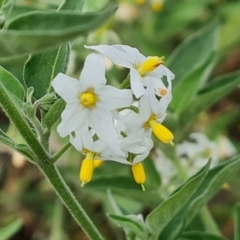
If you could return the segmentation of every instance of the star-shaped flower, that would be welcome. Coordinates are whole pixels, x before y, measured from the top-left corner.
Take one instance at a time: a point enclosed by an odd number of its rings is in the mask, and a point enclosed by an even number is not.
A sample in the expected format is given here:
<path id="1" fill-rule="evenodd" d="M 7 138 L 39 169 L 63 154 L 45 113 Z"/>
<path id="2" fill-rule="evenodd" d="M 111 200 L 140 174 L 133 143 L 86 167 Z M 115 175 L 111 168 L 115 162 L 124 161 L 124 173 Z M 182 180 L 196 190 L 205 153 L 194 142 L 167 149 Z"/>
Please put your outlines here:
<path id="1" fill-rule="evenodd" d="M 58 132 L 62 138 L 75 132 L 75 137 L 81 139 L 79 142 L 80 148 L 85 139 L 90 137 L 86 135 L 89 127 L 95 131 L 98 137 L 107 143 L 109 147 L 116 151 L 119 154 L 123 154 L 119 147 L 117 134 L 113 122 L 111 111 L 120 108 L 128 107 L 132 101 L 132 94 L 130 90 L 120 90 L 106 84 L 104 58 L 99 54 L 90 54 L 86 59 L 81 75 L 79 80 L 71 78 L 64 74 L 60 73 L 56 76 L 52 83 L 54 90 L 63 98 L 66 103 L 66 106 L 61 116 L 62 120 L 57 129 Z"/>
<path id="2" fill-rule="evenodd" d="M 131 88 L 136 98 L 141 97 L 145 92 L 145 87 L 148 87 L 150 83 L 155 89 L 156 94 L 160 96 L 165 95 L 165 91 L 166 87 L 163 83 L 161 79 L 164 76 L 166 76 L 168 81 L 174 79 L 174 74 L 170 70 L 163 65 L 163 59 L 156 56 L 150 57 L 146 57 L 140 53 L 137 49 L 124 45 L 100 45 L 96 46 L 84 46 L 87 48 L 95 50 L 102 54 L 104 56 L 111 60 L 114 64 L 125 67 L 130 69 L 130 78 Z"/>

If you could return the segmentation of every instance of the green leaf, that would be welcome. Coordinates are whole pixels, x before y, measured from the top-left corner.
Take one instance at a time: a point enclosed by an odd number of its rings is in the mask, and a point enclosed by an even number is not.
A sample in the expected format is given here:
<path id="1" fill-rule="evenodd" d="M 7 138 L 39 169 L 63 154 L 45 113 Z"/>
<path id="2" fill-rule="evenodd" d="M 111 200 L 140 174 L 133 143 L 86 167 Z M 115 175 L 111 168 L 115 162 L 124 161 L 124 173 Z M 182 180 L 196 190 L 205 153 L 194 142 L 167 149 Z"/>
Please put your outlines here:
<path id="1" fill-rule="evenodd" d="M 157 171 L 155 166 L 153 162 L 153 159 L 149 156 L 144 162 L 143 160 L 143 164 L 146 174 L 146 188 L 147 190 L 154 189 L 154 190 L 161 186 L 161 182 L 160 173 Z"/>
<path id="2" fill-rule="evenodd" d="M 109 218 L 122 227 L 126 230 L 127 234 L 131 234 L 132 236 L 132 233 L 136 236 L 141 238 L 143 240 L 147 239 L 147 230 L 145 226 L 141 215 L 140 216 L 132 215 L 124 215 L 126 216 L 115 214 L 110 214 L 107 214 Z"/>
<path id="3" fill-rule="evenodd" d="M 187 222 L 187 224 L 190 223 L 191 219 L 195 216 L 204 204 L 210 200 L 222 186 L 225 183 L 232 177 L 237 173 L 240 167 L 240 155 L 238 155 L 228 160 L 223 162 L 218 165 L 212 169 L 208 172 L 205 178 L 194 194 L 189 202 L 189 208 L 188 213 L 186 218 Z"/>
<path id="4" fill-rule="evenodd" d="M 193 194 L 194 194 L 198 187 L 201 183 L 206 175 L 209 168 L 210 162 L 208 162 L 203 169 L 200 170 L 196 175 L 192 177 L 183 185 L 171 195 L 147 216 L 146 221 L 147 224 L 152 234 L 156 236 L 158 236 L 171 220 L 182 210 Z"/>
<path id="5" fill-rule="evenodd" d="M 65 0 L 61 6 L 60 5 L 60 10 L 66 10 L 77 11 L 81 12 L 82 11 L 85 4 L 86 0 L 66 0 L 66 2 Z"/>
<path id="6" fill-rule="evenodd" d="M 181 140 L 184 136 L 180 135 L 185 132 L 184 129 L 189 128 L 187 127 L 193 123 L 193 122 L 201 112 L 208 110 L 212 105 L 225 96 L 238 86 L 240 83 L 240 71 L 236 72 L 232 73 L 221 76 L 214 79 L 209 83 L 201 90 L 199 92 L 195 99 L 190 102 L 186 105 L 184 110 L 182 112 L 179 117 L 179 132 L 181 129 L 181 133 L 175 135 L 178 136 L 178 140 Z"/>
<path id="7" fill-rule="evenodd" d="M 132 178 L 123 176 L 117 176 L 115 177 L 102 177 L 98 179 L 94 179 L 86 185 L 86 188 L 116 188 L 132 190 L 140 190 L 141 192 L 141 186 L 136 183 L 135 182 Z"/>
<path id="8" fill-rule="evenodd" d="M 198 32 L 193 35 L 189 36 L 183 43 L 176 48 L 175 52 L 171 55 L 166 64 L 169 68 L 176 76 L 173 82 L 174 89 L 190 71 L 204 62 L 209 58 L 209 54 L 211 55 L 212 51 L 215 51 L 217 43 L 218 29 L 218 22 L 213 22 Z"/>
<path id="9" fill-rule="evenodd" d="M 17 78 L 16 78 L 9 72 L 2 67 L 0 65 L 0 81 L 9 93 L 15 96 L 21 102 L 23 101 L 24 97 L 24 90 L 22 86 L 18 80 Z"/>
<path id="10" fill-rule="evenodd" d="M 177 85 L 174 89 L 173 92 L 173 98 L 170 107 L 175 113 L 180 113 L 185 107 L 195 96 L 200 87 L 202 87 L 208 78 L 215 64 L 216 60 L 216 52 L 212 52 L 212 54 L 209 54 L 209 57 L 204 59 L 206 60 L 202 62 L 202 63 L 198 65 L 186 74 Z"/>
<path id="11" fill-rule="evenodd" d="M 15 146 L 15 142 L 9 137 L 0 129 L 0 142 L 10 147 L 14 147 Z"/>
<path id="12" fill-rule="evenodd" d="M 33 96 L 37 99 L 41 98 L 46 94 L 52 91 L 51 83 L 55 76 L 60 72 L 64 73 L 66 71 L 67 67 L 70 49 L 68 44 L 63 44 L 57 49 L 52 50 L 44 54 L 40 54 L 31 56 L 26 63 L 25 66 L 23 76 L 24 74 L 24 80 L 27 87 L 33 87 L 34 91 Z"/>
<path id="13" fill-rule="evenodd" d="M 21 227 L 22 225 L 22 221 L 19 219 L 16 220 L 8 225 L 0 229 L 0 239 L 3 240 L 7 240 L 11 238 Z"/>
<path id="14" fill-rule="evenodd" d="M 185 237 L 190 240 L 226 240 L 226 238 L 215 235 L 216 234 L 202 232 L 194 231 L 190 232 L 187 232 L 182 234 L 182 237 Z"/>
<path id="15" fill-rule="evenodd" d="M 211 123 L 206 126 L 206 128 L 205 132 L 209 139 L 216 139 L 220 134 L 226 130 L 229 125 L 237 119 L 240 115 L 240 111 L 239 107 L 237 107 L 232 109 L 232 108 L 227 111 L 226 111 L 217 118 L 212 121 Z"/>
<path id="16" fill-rule="evenodd" d="M 50 51 L 43 54 L 32 55 L 28 60 L 25 65 L 23 74 L 25 83 L 28 87 L 32 86 L 35 90 L 33 95 L 37 100 L 43 96 L 48 93 L 52 90 L 51 83 L 54 77 L 60 72 L 65 73 L 67 66 L 69 57 L 70 49 L 69 44 L 62 44 L 56 49 Z M 80 1 L 70 0 L 66 1 L 61 5 L 59 10 L 75 10 L 81 13 L 85 1 Z"/>
<path id="17" fill-rule="evenodd" d="M 234 240 L 240 240 L 240 205 L 239 203 L 235 206 L 234 211 L 235 226 L 234 231 Z"/>
<path id="18" fill-rule="evenodd" d="M 59 119 L 60 119 L 62 111 L 63 111 L 65 107 L 65 103 L 63 99 L 59 99 L 53 104 L 47 113 L 44 117 L 42 122 L 43 126 L 49 128 L 47 129 L 51 129 L 51 128 L 55 122 Z"/>
<path id="19" fill-rule="evenodd" d="M 103 12 L 79 14 L 75 12 L 63 11 L 56 12 L 52 11 L 45 12 L 37 11 L 24 14 L 16 18 L 10 22 L 7 29 L 5 29 L 0 32 L 0 54 L 1 58 L 6 58 L 15 57 L 51 49 L 55 46 L 73 39 L 92 30 L 99 28 L 107 19 L 113 15 L 116 9 L 116 4 L 110 4 Z"/>

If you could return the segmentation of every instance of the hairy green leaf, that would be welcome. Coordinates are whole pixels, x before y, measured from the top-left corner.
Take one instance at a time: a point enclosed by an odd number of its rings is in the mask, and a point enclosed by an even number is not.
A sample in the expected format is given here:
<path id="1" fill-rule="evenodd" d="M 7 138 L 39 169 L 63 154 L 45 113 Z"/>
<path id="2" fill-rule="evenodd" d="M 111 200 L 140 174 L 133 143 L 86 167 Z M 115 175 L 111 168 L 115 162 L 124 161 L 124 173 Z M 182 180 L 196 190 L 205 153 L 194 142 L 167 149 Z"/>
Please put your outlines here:
<path id="1" fill-rule="evenodd" d="M 240 168 L 240 156 L 238 155 L 231 159 L 219 164 L 208 172 L 205 178 L 194 194 L 189 202 L 189 208 L 188 213 L 186 218 L 187 224 L 190 223 L 191 219 L 195 216 L 204 204 L 210 200 L 222 186 L 225 183 L 232 177 L 237 173 Z"/>
<path id="2" fill-rule="evenodd" d="M 191 178 L 183 185 L 176 191 L 171 195 L 156 208 L 147 216 L 146 221 L 147 224 L 152 234 L 156 236 L 158 236 L 162 231 L 167 224 L 184 208 L 186 204 L 202 182 L 207 173 L 207 172 L 209 168 L 210 162 L 208 162 L 205 167 L 194 176 Z"/>
<path id="3" fill-rule="evenodd" d="M 69 55 L 70 50 L 68 44 L 63 44 L 57 49 L 51 50 L 44 54 L 32 55 L 26 63 L 24 70 L 24 80 L 27 87 L 33 87 L 34 91 L 33 96 L 37 99 L 41 98 L 46 94 L 52 91 L 51 84 L 54 77 L 60 72 L 64 73 L 66 71 Z"/>
<path id="4" fill-rule="evenodd" d="M 210 233 L 201 232 L 195 231 L 191 232 L 187 232 L 182 235 L 182 237 L 186 238 L 190 240 L 226 240 L 226 238 Z"/>
<path id="5" fill-rule="evenodd" d="M 96 29 L 102 25 L 108 18 L 112 16 L 116 9 L 116 4 L 110 4 L 103 12 L 79 14 L 75 12 L 63 11 L 56 12 L 52 11 L 45 12 L 37 11 L 24 14 L 16 18 L 9 23 L 8 28 L 1 31 L 0 34 L 0 54 L 1 58 L 9 58 L 38 52 L 51 49 L 55 46 L 73 39 L 80 35 L 85 34 L 92 30 Z"/>
<path id="6" fill-rule="evenodd" d="M 209 54 L 211 55 L 212 51 L 215 51 L 217 45 L 218 29 L 218 22 L 213 22 L 198 32 L 193 35 L 189 36 L 182 44 L 178 46 L 172 55 L 171 55 L 166 64 L 169 68 L 176 76 L 173 82 L 173 87 L 175 88 L 191 70 L 200 65 L 204 62 L 209 58 Z"/>
<path id="7" fill-rule="evenodd" d="M 107 214 L 109 218 L 115 222 L 115 223 L 124 228 L 128 235 L 129 234 L 133 234 L 137 237 L 143 240 L 147 239 L 147 232 L 146 228 L 142 219 L 135 215 L 124 215 L 126 216 L 115 214 L 110 214 Z"/>
<path id="8" fill-rule="evenodd" d="M 9 72 L 2 67 L 0 65 L 0 81 L 9 93 L 16 97 L 16 99 L 20 100 L 20 102 L 22 102 L 24 97 L 24 90 L 22 86 L 18 80 L 17 78 L 16 78 Z"/>

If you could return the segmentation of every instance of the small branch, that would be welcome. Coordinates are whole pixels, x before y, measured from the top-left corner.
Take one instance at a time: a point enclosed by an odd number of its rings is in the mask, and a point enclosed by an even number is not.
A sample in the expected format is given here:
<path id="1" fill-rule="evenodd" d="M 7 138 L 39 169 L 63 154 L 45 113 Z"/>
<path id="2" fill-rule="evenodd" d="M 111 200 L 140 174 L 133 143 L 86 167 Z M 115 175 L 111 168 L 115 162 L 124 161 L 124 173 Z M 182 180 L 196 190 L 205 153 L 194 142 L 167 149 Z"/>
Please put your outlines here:
<path id="1" fill-rule="evenodd" d="M 121 83 L 120 88 L 121 89 L 125 89 L 130 86 L 130 74 L 128 74 L 127 78 Z"/>
<path id="2" fill-rule="evenodd" d="M 11 121 L 16 127 L 19 132 L 22 136 L 32 151 L 38 158 L 39 159 L 49 160 L 49 156 L 48 154 L 38 140 L 30 128 L 27 122 L 24 118 L 21 111 L 19 109 L 15 104 L 14 99 L 8 95 L 8 93 L 2 83 L 0 83 L 0 93 L 1 99 L 0 104 L 7 115 Z M 37 161 L 37 159 L 34 160 Z"/>
<path id="3" fill-rule="evenodd" d="M 61 149 L 52 156 L 52 163 L 56 162 L 68 149 L 72 146 L 70 142 L 67 142 Z"/>

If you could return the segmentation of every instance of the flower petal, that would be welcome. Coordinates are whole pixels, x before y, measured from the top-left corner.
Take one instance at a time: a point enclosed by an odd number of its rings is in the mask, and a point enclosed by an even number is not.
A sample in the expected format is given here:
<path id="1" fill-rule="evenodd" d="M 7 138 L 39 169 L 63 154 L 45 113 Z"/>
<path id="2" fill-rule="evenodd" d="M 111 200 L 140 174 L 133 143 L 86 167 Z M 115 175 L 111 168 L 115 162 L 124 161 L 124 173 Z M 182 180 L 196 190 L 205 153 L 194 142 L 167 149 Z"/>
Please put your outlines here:
<path id="1" fill-rule="evenodd" d="M 114 64 L 128 68 L 132 68 L 133 66 L 133 62 L 131 62 L 131 56 L 130 54 L 117 49 L 116 47 L 107 45 L 89 46 L 87 46 L 85 45 L 86 48 L 95 50 L 102 54 L 104 56 L 111 60 Z"/>
<path id="2" fill-rule="evenodd" d="M 105 85 L 106 84 L 105 71 L 105 65 L 103 55 L 97 54 L 92 53 L 88 55 L 85 61 L 83 69 L 80 76 L 80 84 L 83 86 L 84 90 L 88 87 L 92 87 Z"/>
<path id="3" fill-rule="evenodd" d="M 52 85 L 56 93 L 62 97 L 66 102 L 73 102 L 78 101 L 77 95 L 78 93 L 78 83 L 79 81 L 68 76 L 62 73 L 60 73 L 53 79 L 52 84 Z"/>
<path id="4" fill-rule="evenodd" d="M 126 107 L 130 106 L 130 105 L 132 101 L 132 94 L 131 90 L 121 90 L 111 86 L 104 86 L 106 87 L 102 88 L 100 93 L 99 94 L 100 98 L 100 102 L 97 104 L 99 104 L 110 110 L 114 110 L 114 109 Z"/>
<path id="5" fill-rule="evenodd" d="M 144 94 L 145 90 L 143 86 L 142 78 L 135 69 L 131 69 L 130 72 L 130 78 L 131 88 L 136 98 L 139 98 Z"/>
<path id="6" fill-rule="evenodd" d="M 113 121 L 112 115 L 111 115 L 110 111 L 104 108 L 99 107 L 92 111 L 91 115 L 89 115 L 89 126 L 91 126 L 96 132 L 97 136 L 105 142 L 116 154 L 123 155 L 123 153 L 119 146 L 117 133 L 114 126 Z"/>
<path id="7" fill-rule="evenodd" d="M 73 131 L 74 131 L 78 128 L 85 122 L 86 118 L 86 113 L 87 115 L 86 109 L 82 109 L 79 103 L 69 103 L 71 104 L 67 104 L 64 110 L 61 115 L 62 120 L 60 124 L 58 125 L 57 130 L 60 136 L 63 137 L 67 136 L 68 135 Z"/>

